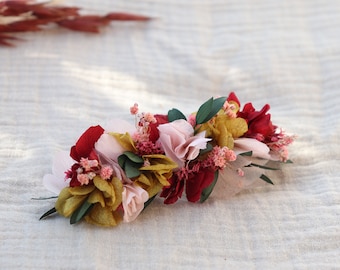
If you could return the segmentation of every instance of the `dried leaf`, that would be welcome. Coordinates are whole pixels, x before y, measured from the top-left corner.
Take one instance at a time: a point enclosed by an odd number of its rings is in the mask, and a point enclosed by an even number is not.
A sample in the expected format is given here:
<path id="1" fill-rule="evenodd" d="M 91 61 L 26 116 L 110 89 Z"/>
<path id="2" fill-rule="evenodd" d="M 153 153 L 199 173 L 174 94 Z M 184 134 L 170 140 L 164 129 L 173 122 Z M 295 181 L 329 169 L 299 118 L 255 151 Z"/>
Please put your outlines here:
<path id="1" fill-rule="evenodd" d="M 20 39 L 13 36 L 6 35 L 0 34 L 0 45 L 7 46 L 15 46 L 11 43 L 7 41 L 9 40 L 20 40 Z"/>
<path id="2" fill-rule="evenodd" d="M 134 14 L 122 13 L 117 13 L 113 12 L 103 16 L 95 15 L 83 15 L 79 14 L 80 8 L 76 7 L 54 6 L 48 3 L 36 3 L 32 1 L 22 0 L 12 0 L 0 2 L 0 18 L 9 18 L 0 23 L 0 46 L 12 46 L 14 45 L 7 40 L 16 40 L 16 37 L 1 35 L 1 33 L 28 32 L 43 30 L 42 26 L 52 23 L 56 25 L 70 30 L 91 33 L 98 33 L 101 27 L 108 25 L 112 21 L 147 21 L 152 19 L 148 17 Z M 10 18 L 15 20 L 9 20 Z"/>
<path id="3" fill-rule="evenodd" d="M 152 19 L 150 17 L 138 15 L 125 13 L 115 13 L 114 12 L 107 14 L 105 17 L 112 21 L 147 21 Z"/>

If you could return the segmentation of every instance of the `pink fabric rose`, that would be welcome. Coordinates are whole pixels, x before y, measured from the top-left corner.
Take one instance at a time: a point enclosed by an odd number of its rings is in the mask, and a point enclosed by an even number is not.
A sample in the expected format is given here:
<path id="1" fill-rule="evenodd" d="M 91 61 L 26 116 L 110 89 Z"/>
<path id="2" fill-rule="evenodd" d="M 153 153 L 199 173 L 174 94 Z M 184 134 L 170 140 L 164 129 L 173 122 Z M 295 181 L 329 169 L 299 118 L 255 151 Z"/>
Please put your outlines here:
<path id="1" fill-rule="evenodd" d="M 165 153 L 169 157 L 175 162 L 177 163 L 179 168 L 183 167 L 186 160 L 193 160 L 199 155 L 199 151 L 206 148 L 207 142 L 212 139 L 205 138 L 205 131 L 202 132 L 194 136 L 194 130 L 191 124 L 183 119 L 180 119 L 169 123 L 163 124 L 158 126 L 159 132 L 159 141 L 161 144 Z"/>
<path id="2" fill-rule="evenodd" d="M 149 199 L 149 195 L 148 194 L 145 190 L 138 186 L 134 185 L 124 185 L 123 191 L 122 194 L 122 203 L 124 211 L 124 215 L 123 218 L 124 222 L 130 222 L 136 219 L 139 214 L 140 214 L 144 207 L 144 203 Z"/>

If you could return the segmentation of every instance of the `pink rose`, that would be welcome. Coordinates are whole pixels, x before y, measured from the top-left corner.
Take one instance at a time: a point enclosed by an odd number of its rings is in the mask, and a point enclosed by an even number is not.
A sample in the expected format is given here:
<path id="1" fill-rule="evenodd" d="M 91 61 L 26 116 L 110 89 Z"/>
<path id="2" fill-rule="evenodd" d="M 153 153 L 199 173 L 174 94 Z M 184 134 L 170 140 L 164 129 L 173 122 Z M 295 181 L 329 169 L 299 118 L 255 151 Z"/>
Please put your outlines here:
<path id="1" fill-rule="evenodd" d="M 183 119 L 181 119 L 169 123 L 160 125 L 158 126 L 159 132 L 159 140 L 158 140 L 161 144 L 166 155 L 178 164 L 179 168 L 183 167 L 186 160 L 193 160 L 199 155 L 199 151 L 206 148 L 207 142 L 212 139 L 205 138 L 205 131 L 202 132 L 194 136 L 194 130 L 191 124 Z"/>
<path id="2" fill-rule="evenodd" d="M 124 185 L 122 196 L 122 203 L 124 211 L 124 215 L 123 218 L 124 222 L 130 222 L 136 219 L 139 214 L 140 214 L 144 207 L 144 203 L 149 199 L 149 195 L 148 194 L 145 190 L 138 186 L 134 185 Z"/>

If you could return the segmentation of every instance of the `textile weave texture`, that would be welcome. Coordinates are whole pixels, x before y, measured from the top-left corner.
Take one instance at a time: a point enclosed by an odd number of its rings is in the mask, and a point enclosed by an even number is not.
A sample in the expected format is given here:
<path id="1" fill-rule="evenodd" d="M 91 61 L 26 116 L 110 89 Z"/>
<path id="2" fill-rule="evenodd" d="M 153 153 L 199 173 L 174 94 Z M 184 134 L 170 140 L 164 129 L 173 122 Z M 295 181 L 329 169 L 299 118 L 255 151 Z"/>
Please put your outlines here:
<path id="1" fill-rule="evenodd" d="M 340 102 L 340 5 L 338 1 L 245 1 L 221 0 L 175 1 L 153 0 L 109 1 L 72 0 L 62 4 L 83 6 L 83 12 L 104 14 L 110 11 L 122 11 L 154 17 L 152 21 L 146 23 L 124 22 L 112 23 L 98 35 L 71 32 L 63 29 L 50 29 L 46 31 L 21 35 L 26 41 L 17 42 L 14 48 L 0 47 L 0 269 L 279 269 L 335 269 L 340 266 L 340 193 L 339 180 L 340 126 L 338 106 Z M 203 204 L 188 203 L 184 198 L 173 205 L 164 205 L 161 198 L 157 198 L 134 222 L 109 229 L 100 228 L 84 223 L 69 226 L 69 220 L 58 216 L 39 221 L 40 215 L 53 206 L 54 200 L 38 201 L 31 198 L 53 196 L 42 185 L 43 175 L 51 172 L 53 156 L 59 151 L 68 150 L 87 127 L 104 123 L 112 118 L 119 118 L 134 122 L 128 110 L 137 101 L 141 110 L 166 114 L 168 109 L 177 108 L 188 114 L 196 110 L 207 98 L 226 95 L 234 90 L 243 104 L 251 100 L 258 110 L 266 103 L 270 103 L 273 122 L 299 137 L 290 148 L 290 157 L 295 163 L 283 167 L 282 172 L 269 174 L 275 185 L 268 185 L 244 191 L 231 198 L 225 199 L 227 186 L 220 181 L 209 199 Z"/>

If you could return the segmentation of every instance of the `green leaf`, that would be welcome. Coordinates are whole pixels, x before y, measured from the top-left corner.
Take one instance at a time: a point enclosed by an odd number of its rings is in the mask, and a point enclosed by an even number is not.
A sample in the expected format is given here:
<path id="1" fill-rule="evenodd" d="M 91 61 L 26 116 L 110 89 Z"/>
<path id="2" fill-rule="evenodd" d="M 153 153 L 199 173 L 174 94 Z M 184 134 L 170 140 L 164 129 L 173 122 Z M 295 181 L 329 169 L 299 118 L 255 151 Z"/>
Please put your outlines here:
<path id="1" fill-rule="evenodd" d="M 152 197 L 148 199 L 149 200 L 144 203 L 144 207 L 143 210 L 147 208 L 145 207 L 148 207 L 155 198 L 156 198 L 157 194 Z"/>
<path id="2" fill-rule="evenodd" d="M 53 196 L 49 197 L 44 197 L 34 198 L 30 198 L 33 200 L 46 200 L 58 198 L 58 196 Z"/>
<path id="3" fill-rule="evenodd" d="M 196 124 L 201 124 L 207 121 L 204 120 L 208 117 L 212 109 L 213 103 L 213 98 L 208 99 L 206 102 L 201 105 L 196 115 Z"/>
<path id="4" fill-rule="evenodd" d="M 54 206 L 53 208 L 49 210 L 40 217 L 39 220 L 41 220 L 54 213 L 56 213 L 56 209 Z"/>
<path id="5" fill-rule="evenodd" d="M 90 203 L 86 200 L 71 216 L 70 220 L 70 224 L 74 224 L 80 221 L 90 210 L 93 206 L 95 204 Z"/>
<path id="6" fill-rule="evenodd" d="M 139 168 L 142 166 L 138 163 L 135 163 L 130 160 L 126 160 L 125 164 L 123 168 L 125 172 L 127 177 L 130 178 L 138 177 L 140 174 Z"/>
<path id="7" fill-rule="evenodd" d="M 241 153 L 238 155 L 245 156 L 252 156 L 253 152 L 252 151 L 248 151 L 248 152 Z"/>
<path id="8" fill-rule="evenodd" d="M 290 160 L 288 160 L 282 163 L 291 164 L 293 163 L 293 161 L 289 159 Z"/>
<path id="9" fill-rule="evenodd" d="M 271 170 L 281 170 L 279 168 L 275 168 L 261 165 L 253 163 L 252 163 L 247 167 L 252 166 L 264 169 Z"/>
<path id="10" fill-rule="evenodd" d="M 125 172 L 128 178 L 133 178 L 139 176 L 140 174 L 139 168 L 143 166 L 144 162 L 143 158 L 131 152 L 127 151 L 118 157 L 118 163 L 120 166 Z"/>
<path id="11" fill-rule="evenodd" d="M 266 182 L 271 184 L 274 185 L 274 184 L 271 180 L 270 178 L 263 174 L 259 177 Z"/>
<path id="12" fill-rule="evenodd" d="M 138 163 L 139 163 L 143 164 L 144 162 L 143 158 L 141 158 L 141 157 L 137 155 L 132 152 L 128 151 L 126 151 L 122 154 L 124 155 L 130 160 L 133 162 Z"/>
<path id="13" fill-rule="evenodd" d="M 219 98 L 218 98 L 214 100 L 213 101 L 212 108 L 209 114 L 205 120 L 204 122 L 206 122 L 210 120 L 210 119 L 216 115 L 223 106 L 227 98 L 225 97 L 221 97 Z"/>
<path id="14" fill-rule="evenodd" d="M 124 155 L 123 154 L 119 156 L 118 159 L 118 163 L 121 168 L 124 169 L 125 163 L 127 159 L 128 161 L 128 158 Z"/>
<path id="15" fill-rule="evenodd" d="M 211 98 L 207 101 L 201 105 L 197 113 L 196 118 L 196 123 L 198 124 L 202 124 L 208 121 L 218 113 L 218 112 L 223 106 L 226 100 L 226 97 L 222 97 L 215 99 Z"/>
<path id="16" fill-rule="evenodd" d="M 182 119 L 186 120 L 186 118 L 184 114 L 180 111 L 177 109 L 174 108 L 168 111 L 168 118 L 169 122 L 176 121 L 174 120 Z"/>
<path id="17" fill-rule="evenodd" d="M 210 152 L 213 148 L 212 144 L 211 143 L 207 143 L 207 147 L 205 149 L 201 149 L 200 152 L 200 154 L 198 155 L 200 155 Z"/>
<path id="18" fill-rule="evenodd" d="M 217 182 L 218 177 L 219 173 L 218 171 L 215 171 L 214 178 L 213 182 L 206 188 L 202 191 L 200 199 L 201 204 L 202 203 L 207 199 L 208 199 L 208 198 L 212 192 Z"/>

